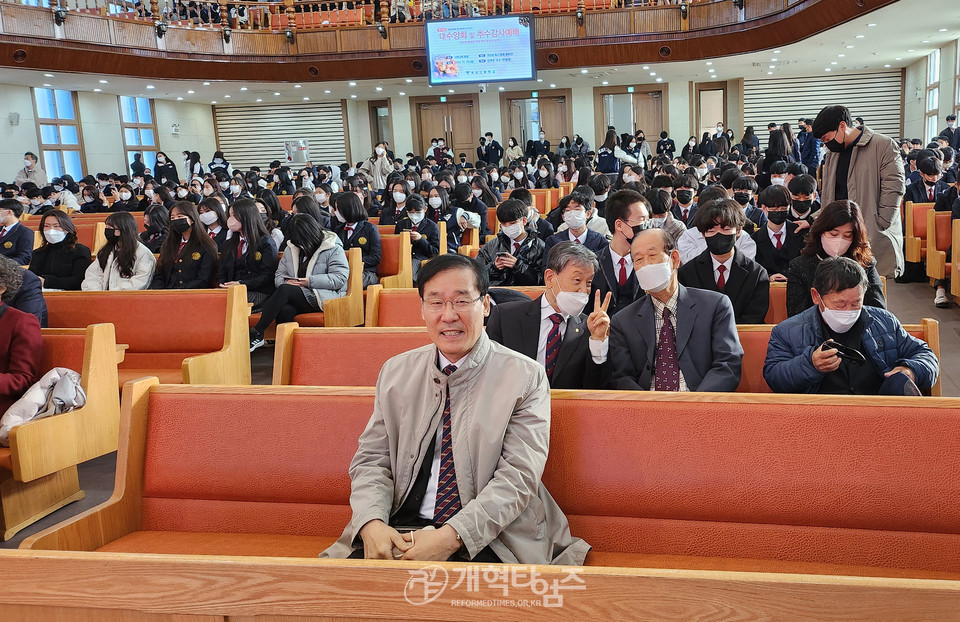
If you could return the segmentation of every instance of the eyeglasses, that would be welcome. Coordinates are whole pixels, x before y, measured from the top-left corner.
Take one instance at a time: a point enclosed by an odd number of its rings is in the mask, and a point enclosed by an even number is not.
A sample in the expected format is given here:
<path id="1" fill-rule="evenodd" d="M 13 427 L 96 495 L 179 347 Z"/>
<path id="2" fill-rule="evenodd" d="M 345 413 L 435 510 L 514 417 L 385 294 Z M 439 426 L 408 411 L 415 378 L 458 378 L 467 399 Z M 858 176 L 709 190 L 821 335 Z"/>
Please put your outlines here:
<path id="1" fill-rule="evenodd" d="M 475 302 L 479 301 L 483 297 L 482 295 L 471 299 L 465 298 L 460 298 L 453 300 L 429 299 L 422 301 L 427 310 L 432 313 L 442 313 L 448 304 L 452 304 L 454 311 L 461 312 L 469 310 Z"/>

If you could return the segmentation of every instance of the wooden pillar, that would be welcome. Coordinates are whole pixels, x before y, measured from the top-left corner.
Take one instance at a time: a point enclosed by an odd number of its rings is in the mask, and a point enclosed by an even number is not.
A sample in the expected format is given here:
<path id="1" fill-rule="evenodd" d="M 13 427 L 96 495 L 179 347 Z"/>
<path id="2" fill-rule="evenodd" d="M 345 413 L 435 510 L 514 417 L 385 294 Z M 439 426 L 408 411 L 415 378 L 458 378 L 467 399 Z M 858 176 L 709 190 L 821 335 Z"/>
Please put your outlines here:
<path id="1" fill-rule="evenodd" d="M 232 30 L 233 25 L 230 19 L 228 10 L 226 0 L 218 0 L 219 9 L 221 20 L 221 29 L 226 28 L 231 28 Z"/>
<path id="2" fill-rule="evenodd" d="M 160 13 L 159 4 L 158 0 L 151 0 L 150 6 L 151 14 L 153 18 L 159 20 L 160 18 Z"/>
<path id="3" fill-rule="evenodd" d="M 389 0 L 379 0 L 379 21 L 384 24 L 389 22 Z"/>

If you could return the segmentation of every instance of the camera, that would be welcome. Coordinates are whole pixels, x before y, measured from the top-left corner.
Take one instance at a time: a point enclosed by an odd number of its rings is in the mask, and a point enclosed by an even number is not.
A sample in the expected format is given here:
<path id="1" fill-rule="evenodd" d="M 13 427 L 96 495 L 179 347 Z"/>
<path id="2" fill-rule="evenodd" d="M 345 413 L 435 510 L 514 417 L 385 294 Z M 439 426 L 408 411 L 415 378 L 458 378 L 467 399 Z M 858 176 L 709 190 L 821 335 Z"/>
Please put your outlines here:
<path id="1" fill-rule="evenodd" d="M 486 93 L 487 89 L 487 84 L 479 84 L 479 93 L 482 94 Z"/>

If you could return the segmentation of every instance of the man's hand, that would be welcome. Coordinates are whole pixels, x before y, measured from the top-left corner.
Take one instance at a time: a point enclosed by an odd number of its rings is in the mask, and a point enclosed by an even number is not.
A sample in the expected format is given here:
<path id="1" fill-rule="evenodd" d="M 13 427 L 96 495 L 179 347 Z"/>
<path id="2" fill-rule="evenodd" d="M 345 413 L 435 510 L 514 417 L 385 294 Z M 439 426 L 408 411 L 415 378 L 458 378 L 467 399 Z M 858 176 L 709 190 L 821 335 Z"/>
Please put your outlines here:
<path id="1" fill-rule="evenodd" d="M 411 231 L 410 233 L 411 241 L 419 241 L 423 236 L 419 233 L 415 231 Z"/>
<path id="2" fill-rule="evenodd" d="M 810 227 L 810 223 L 805 219 L 801 219 L 793 222 L 797 227 L 796 231 L 798 232 Z"/>
<path id="3" fill-rule="evenodd" d="M 359 533 L 364 545 L 364 555 L 366 559 L 395 559 L 393 549 L 406 553 L 412 546 L 400 533 L 379 519 L 368 521 L 361 529 Z"/>
<path id="4" fill-rule="evenodd" d="M 815 368 L 822 373 L 829 373 L 837 370 L 841 362 L 840 358 L 837 354 L 838 350 L 834 349 L 824 349 L 822 345 L 813 351 L 812 358 L 812 362 Z"/>
<path id="5" fill-rule="evenodd" d="M 594 311 L 588 316 L 587 325 L 592 339 L 603 342 L 609 334 L 610 318 L 607 312 L 612 296 L 612 292 L 607 292 L 606 296 L 601 305 L 600 295 L 600 291 L 598 290 L 595 297 Z"/>
<path id="6" fill-rule="evenodd" d="M 454 528 L 448 525 L 444 525 L 438 529 L 423 529 L 415 532 L 401 535 L 408 549 L 400 549 L 406 551 L 401 559 L 407 560 L 430 561 L 445 561 L 460 549 L 461 544 L 457 539 L 457 533 Z"/>
<path id="7" fill-rule="evenodd" d="M 883 375 L 886 377 L 889 377 L 897 373 L 903 373 L 909 377 L 912 381 L 916 381 L 915 375 L 912 370 L 905 366 L 898 366 Z"/>
<path id="8" fill-rule="evenodd" d="M 516 256 L 509 254 L 499 257 L 501 264 L 501 269 L 506 268 L 513 268 L 516 264 L 518 260 Z"/>

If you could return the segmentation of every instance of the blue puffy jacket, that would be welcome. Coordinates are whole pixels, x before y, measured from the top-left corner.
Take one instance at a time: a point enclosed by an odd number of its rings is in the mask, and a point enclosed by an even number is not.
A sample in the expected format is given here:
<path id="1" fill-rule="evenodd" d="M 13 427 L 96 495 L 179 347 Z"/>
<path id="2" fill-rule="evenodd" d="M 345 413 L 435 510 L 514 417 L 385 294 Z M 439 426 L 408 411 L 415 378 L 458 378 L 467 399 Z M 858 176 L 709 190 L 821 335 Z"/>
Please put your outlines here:
<path id="1" fill-rule="evenodd" d="M 774 326 L 770 337 L 764 368 L 764 379 L 774 392 L 787 393 L 817 393 L 824 374 L 815 369 L 811 360 L 812 354 L 826 339 L 822 332 L 818 307 L 812 307 Z M 897 366 L 907 366 L 914 374 L 917 386 L 926 392 L 936 382 L 939 372 L 939 364 L 936 356 L 925 342 L 907 333 L 894 315 L 883 309 L 864 306 L 861 313 L 865 323 L 862 340 L 862 352 L 882 375 Z"/>

